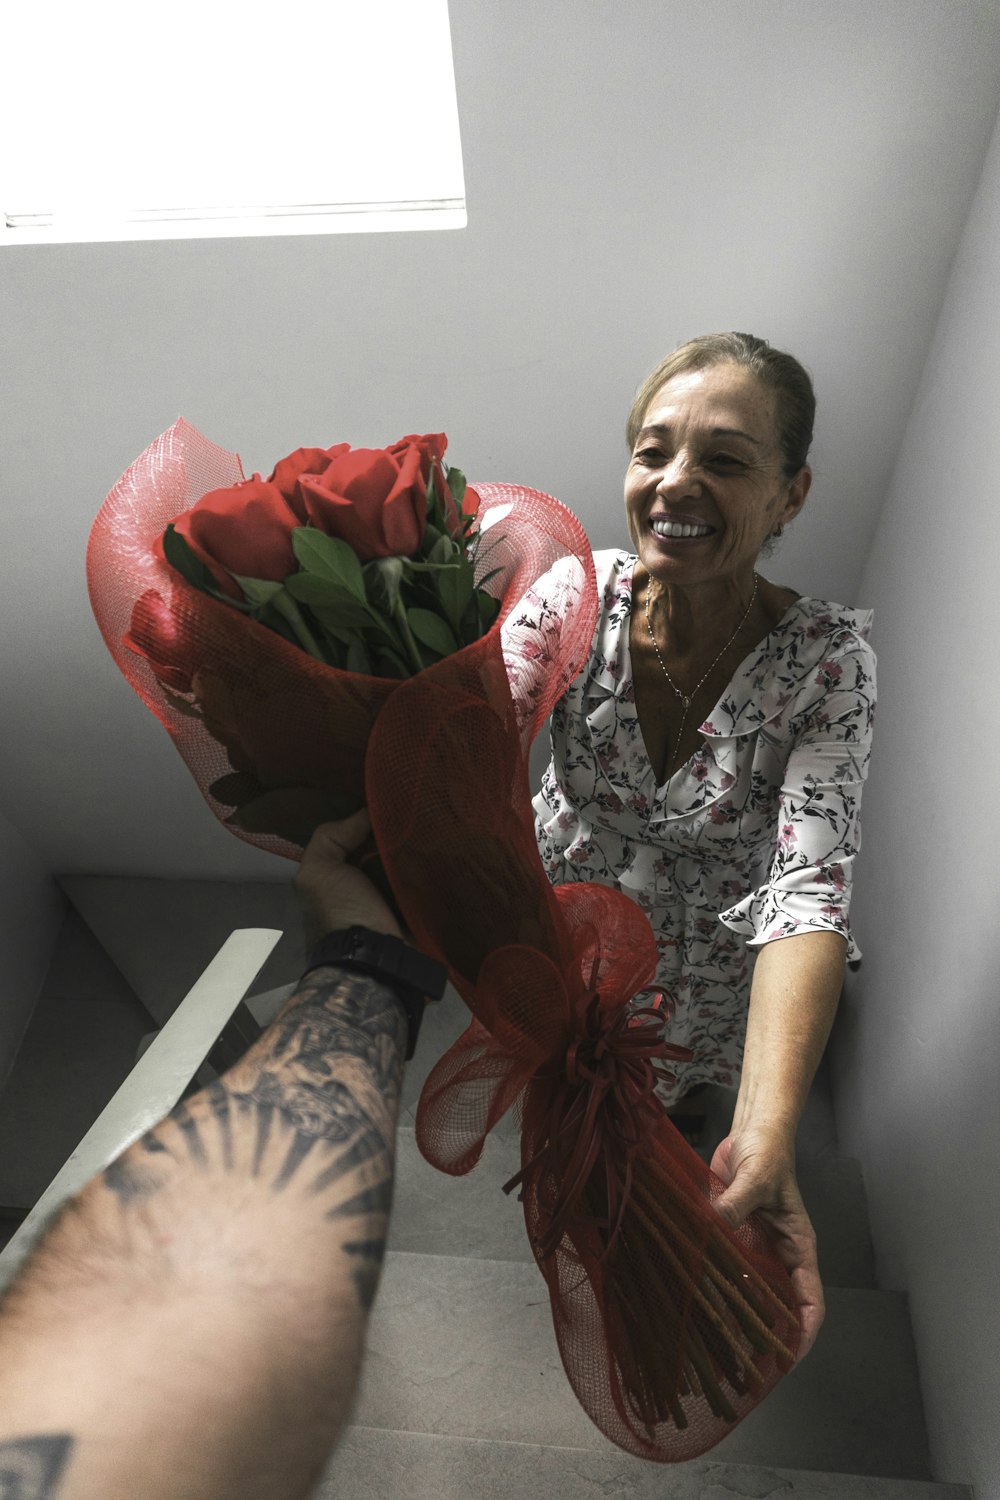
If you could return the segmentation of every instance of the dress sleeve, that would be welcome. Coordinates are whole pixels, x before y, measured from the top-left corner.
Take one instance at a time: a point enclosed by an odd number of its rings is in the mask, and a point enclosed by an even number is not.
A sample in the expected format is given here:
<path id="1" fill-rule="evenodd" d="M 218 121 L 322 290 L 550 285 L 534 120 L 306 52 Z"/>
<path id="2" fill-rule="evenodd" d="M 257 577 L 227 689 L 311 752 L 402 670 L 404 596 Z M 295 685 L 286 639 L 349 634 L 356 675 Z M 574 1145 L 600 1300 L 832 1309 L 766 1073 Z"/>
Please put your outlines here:
<path id="1" fill-rule="evenodd" d="M 560 657 L 559 644 L 564 621 L 582 595 L 585 585 L 585 574 L 577 559 L 567 557 L 554 564 L 526 593 L 501 627 L 501 640 L 504 659 L 520 730 L 534 718 Z"/>
<path id="2" fill-rule="evenodd" d="M 853 635 L 841 650 L 831 650 L 809 685 L 820 694 L 796 716 L 792 747 L 782 781 L 773 855 L 767 882 L 720 915 L 721 922 L 746 938 L 748 948 L 757 949 L 772 941 L 807 931 L 828 930 L 840 933 L 848 940 L 848 963 L 854 965 L 862 958 L 848 924 L 854 862 L 861 845 L 860 817 L 861 797 L 868 770 L 876 700 L 875 655 L 868 643 Z"/>

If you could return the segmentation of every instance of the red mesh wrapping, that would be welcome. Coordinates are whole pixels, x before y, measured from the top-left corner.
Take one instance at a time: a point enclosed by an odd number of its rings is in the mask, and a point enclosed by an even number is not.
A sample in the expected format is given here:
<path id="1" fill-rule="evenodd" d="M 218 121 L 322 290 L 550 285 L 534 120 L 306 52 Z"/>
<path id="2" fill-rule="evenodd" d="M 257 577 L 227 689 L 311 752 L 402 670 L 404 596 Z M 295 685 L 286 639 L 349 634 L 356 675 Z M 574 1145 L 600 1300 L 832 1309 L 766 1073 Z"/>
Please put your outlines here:
<path id="1" fill-rule="evenodd" d="M 246 778 L 302 829 L 300 843 L 244 827 L 232 831 L 270 851 L 297 859 L 312 827 L 337 813 L 344 794 L 368 802 L 376 844 L 400 909 L 420 946 L 443 961 L 474 1019 L 428 1078 L 418 1109 L 417 1138 L 428 1161 L 455 1175 L 474 1167 L 489 1129 L 514 1105 L 522 1118 L 522 1170 L 507 1188 L 519 1186 L 530 1243 L 548 1287 L 560 1352 L 573 1389 L 596 1426 L 625 1450 L 659 1461 L 686 1460 L 710 1449 L 772 1388 L 793 1357 L 800 1333 L 788 1276 L 752 1222 L 733 1233 L 710 1206 L 723 1187 L 672 1126 L 654 1092 L 658 1069 L 685 1054 L 663 1041 L 661 1024 L 628 1003 L 654 980 L 657 949 L 646 917 L 624 895 L 599 885 L 549 887 L 535 845 L 527 768 L 530 742 L 587 656 L 598 606 L 590 548 L 576 518 L 550 497 L 512 486 L 480 485 L 480 572 L 501 569 L 487 586 L 502 602 L 500 618 L 484 638 L 405 682 L 358 676 L 321 664 L 248 617 L 191 589 L 163 561 L 155 544 L 167 524 L 208 490 L 242 479 L 239 462 L 180 420 L 134 463 L 107 498 L 93 526 L 86 560 L 94 613 L 117 665 L 170 734 L 215 814 L 226 820 Z M 575 558 L 581 587 L 532 684 L 519 677 L 515 706 L 502 651 L 501 625 L 530 587 L 559 560 Z M 730 1287 L 751 1292 L 756 1316 Z"/>

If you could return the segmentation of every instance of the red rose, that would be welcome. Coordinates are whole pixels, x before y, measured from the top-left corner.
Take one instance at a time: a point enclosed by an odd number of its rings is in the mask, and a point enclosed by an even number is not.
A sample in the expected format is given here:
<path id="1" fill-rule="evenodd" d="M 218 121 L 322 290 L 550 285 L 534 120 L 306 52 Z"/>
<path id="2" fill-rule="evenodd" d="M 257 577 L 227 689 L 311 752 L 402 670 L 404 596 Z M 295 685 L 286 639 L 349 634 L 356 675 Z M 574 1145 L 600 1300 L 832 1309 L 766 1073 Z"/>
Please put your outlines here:
<path id="1" fill-rule="evenodd" d="M 350 444 L 342 443 L 325 450 L 314 448 L 301 448 L 279 461 L 267 481 L 276 485 L 294 510 L 298 510 L 299 501 L 297 481 L 304 474 L 319 474 L 331 460 L 349 451 Z"/>
<path id="2" fill-rule="evenodd" d="M 255 476 L 232 487 L 209 492 L 172 524 L 198 558 L 210 569 L 221 591 L 239 600 L 243 595 L 228 573 L 273 581 L 282 581 L 298 567 L 291 543 L 291 531 L 304 522 L 291 507 L 278 485 Z"/>
<path id="3" fill-rule="evenodd" d="M 421 456 L 421 471 L 426 482 L 434 474 L 435 491 L 441 502 L 449 531 L 456 535 L 460 529 L 461 512 L 471 515 L 475 514 L 479 504 L 479 496 L 471 487 L 467 487 L 461 507 L 457 505 L 446 481 L 442 462 L 447 445 L 447 437 L 443 434 L 429 434 L 423 435 L 409 434 L 386 450 L 395 456 L 401 456 L 407 447 L 417 447 Z"/>
<path id="4" fill-rule="evenodd" d="M 404 441 L 388 449 L 354 449 L 332 460 L 320 475 L 302 473 L 297 484 L 308 521 L 323 531 L 348 542 L 363 563 L 379 557 L 411 556 L 419 550 L 426 524 L 426 494 L 425 461 L 429 472 L 431 460 L 416 443 Z"/>
<path id="5" fill-rule="evenodd" d="M 123 644 L 132 651 L 148 660 L 156 677 L 161 684 L 182 693 L 190 692 L 192 676 L 197 667 L 180 635 L 176 619 L 171 608 L 156 590 L 147 590 L 137 601 L 133 609 L 129 631 L 123 636 Z"/>

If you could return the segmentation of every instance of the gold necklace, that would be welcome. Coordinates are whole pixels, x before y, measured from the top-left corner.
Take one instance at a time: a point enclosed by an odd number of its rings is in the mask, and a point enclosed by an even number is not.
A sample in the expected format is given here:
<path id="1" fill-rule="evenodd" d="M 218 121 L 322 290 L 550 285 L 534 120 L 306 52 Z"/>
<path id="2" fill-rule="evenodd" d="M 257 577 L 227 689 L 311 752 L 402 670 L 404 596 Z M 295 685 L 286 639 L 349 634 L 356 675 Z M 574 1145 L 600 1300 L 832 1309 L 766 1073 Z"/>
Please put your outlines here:
<path id="1" fill-rule="evenodd" d="M 672 680 L 664 662 L 655 638 L 650 617 L 650 599 L 652 576 L 648 579 L 645 596 L 645 614 L 648 632 L 658 661 L 669 685 L 680 700 L 684 710 L 673 752 L 675 756 L 681 744 L 688 711 L 694 698 L 719 662 L 736 639 L 750 615 L 757 595 L 758 585 L 758 578 L 755 573 L 753 590 L 749 606 L 732 636 L 720 652 L 690 695 L 685 695 Z M 671 766 L 673 757 L 669 757 L 666 762 L 667 767 Z"/>

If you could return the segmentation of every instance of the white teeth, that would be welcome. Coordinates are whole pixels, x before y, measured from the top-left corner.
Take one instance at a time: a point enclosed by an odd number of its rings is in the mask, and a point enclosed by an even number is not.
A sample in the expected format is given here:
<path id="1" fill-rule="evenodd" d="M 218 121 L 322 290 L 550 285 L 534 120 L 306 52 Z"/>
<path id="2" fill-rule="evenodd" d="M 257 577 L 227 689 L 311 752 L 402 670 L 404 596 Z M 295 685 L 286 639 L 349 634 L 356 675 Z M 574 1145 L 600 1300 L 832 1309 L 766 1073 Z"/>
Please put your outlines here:
<path id="1" fill-rule="evenodd" d="M 669 538 L 685 538 L 693 536 L 709 536 L 714 529 L 707 526 L 697 526 L 686 523 L 681 523 L 666 521 L 658 518 L 651 521 L 651 527 L 658 536 Z"/>

